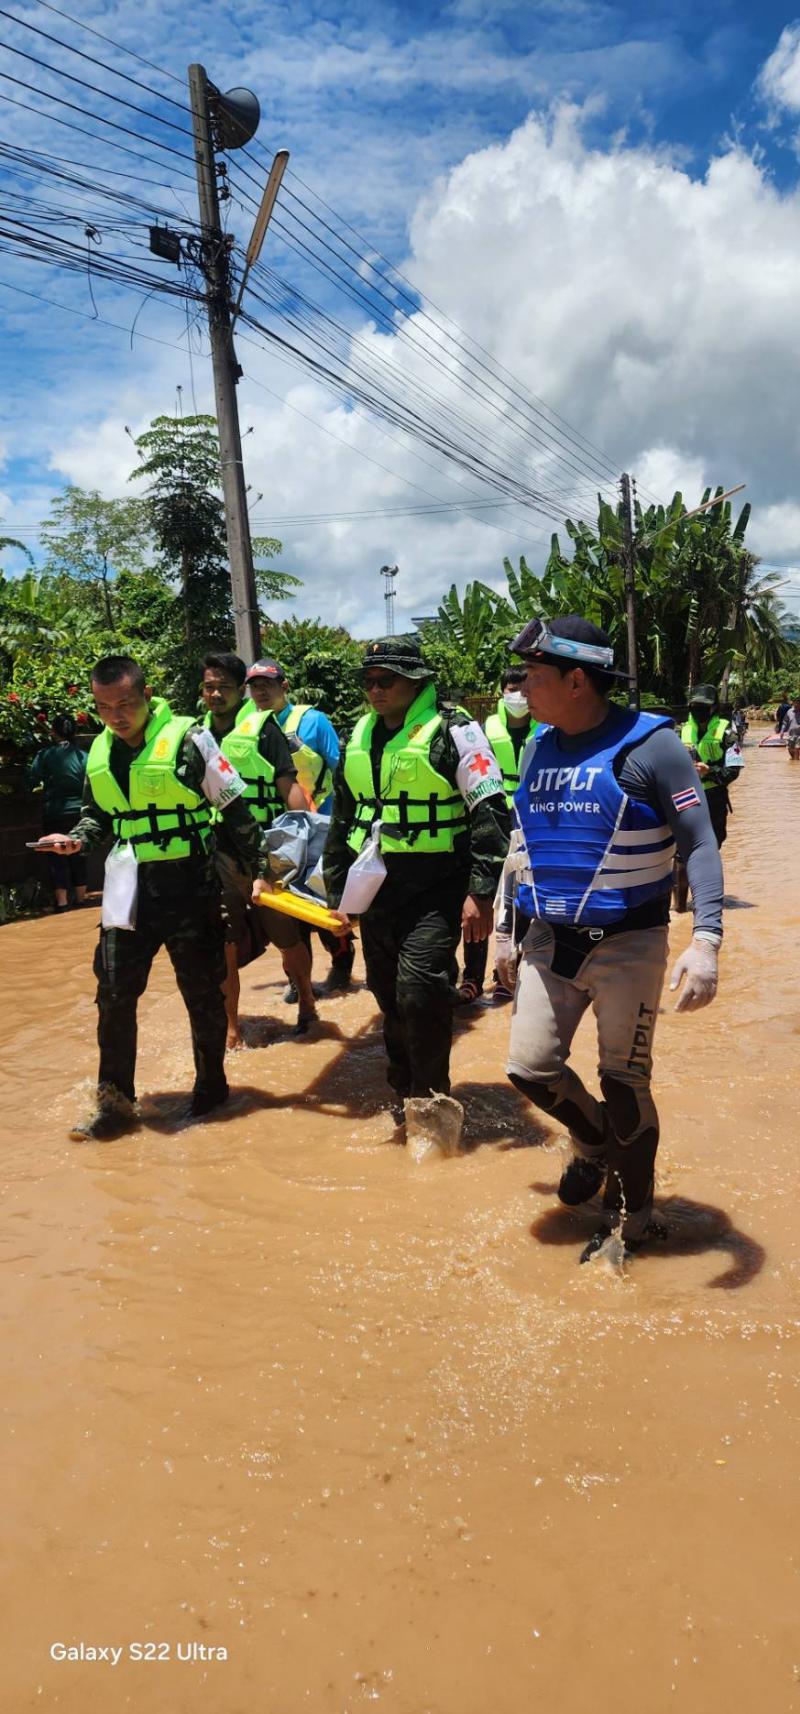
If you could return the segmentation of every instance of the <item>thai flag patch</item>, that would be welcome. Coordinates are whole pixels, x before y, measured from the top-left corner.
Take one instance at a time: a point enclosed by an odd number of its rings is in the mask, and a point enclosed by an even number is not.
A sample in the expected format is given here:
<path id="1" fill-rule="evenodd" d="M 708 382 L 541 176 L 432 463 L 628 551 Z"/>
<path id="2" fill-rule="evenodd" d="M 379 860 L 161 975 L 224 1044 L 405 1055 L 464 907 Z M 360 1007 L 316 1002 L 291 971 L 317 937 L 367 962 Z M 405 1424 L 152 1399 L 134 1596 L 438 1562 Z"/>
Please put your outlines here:
<path id="1" fill-rule="evenodd" d="M 699 805 L 700 801 L 700 797 L 694 787 L 687 787 L 672 796 L 672 802 L 676 809 L 679 813 L 693 806 Z"/>

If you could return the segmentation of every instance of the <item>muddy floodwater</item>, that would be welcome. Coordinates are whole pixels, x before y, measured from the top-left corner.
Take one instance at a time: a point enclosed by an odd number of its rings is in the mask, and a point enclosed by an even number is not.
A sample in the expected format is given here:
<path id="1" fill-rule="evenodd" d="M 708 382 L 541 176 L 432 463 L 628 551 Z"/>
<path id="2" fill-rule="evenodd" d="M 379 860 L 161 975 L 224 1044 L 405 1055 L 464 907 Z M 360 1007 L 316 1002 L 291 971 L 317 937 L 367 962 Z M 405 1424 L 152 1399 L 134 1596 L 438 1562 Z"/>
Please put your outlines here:
<path id="1" fill-rule="evenodd" d="M 74 1145 L 65 1134 L 95 1075 L 92 956 L 97 910 L 17 924 L 0 930 L 6 1198 L 2 1258 L 4 1557 L 0 1704 L 4 1712 L 235 1714 L 510 1714 L 614 1709 L 614 1714 L 778 1714 L 800 1708 L 798 1122 L 800 765 L 749 744 L 725 852 L 727 905 L 720 996 L 709 1012 L 677 1018 L 669 996 L 658 1028 L 656 1090 L 664 1125 L 657 1198 L 670 1238 L 620 1274 L 604 1260 L 579 1268 L 578 1249 L 595 1222 L 555 1204 L 562 1143 L 504 1082 L 508 1011 L 480 1012 L 457 1032 L 453 1088 L 469 1109 L 463 1157 L 416 1167 L 391 1139 L 376 1013 L 366 989 L 323 1003 L 317 1039 L 294 1042 L 274 953 L 242 972 L 246 1048 L 228 1063 L 237 1094 L 221 1120 L 186 1126 L 179 1116 L 191 1084 L 187 1024 L 163 957 L 140 1010 L 141 1131 L 113 1145 Z M 592 1072 L 595 1046 L 587 1024 L 576 1042 L 577 1067 Z M 672 921 L 673 954 L 690 934 L 685 917 Z"/>

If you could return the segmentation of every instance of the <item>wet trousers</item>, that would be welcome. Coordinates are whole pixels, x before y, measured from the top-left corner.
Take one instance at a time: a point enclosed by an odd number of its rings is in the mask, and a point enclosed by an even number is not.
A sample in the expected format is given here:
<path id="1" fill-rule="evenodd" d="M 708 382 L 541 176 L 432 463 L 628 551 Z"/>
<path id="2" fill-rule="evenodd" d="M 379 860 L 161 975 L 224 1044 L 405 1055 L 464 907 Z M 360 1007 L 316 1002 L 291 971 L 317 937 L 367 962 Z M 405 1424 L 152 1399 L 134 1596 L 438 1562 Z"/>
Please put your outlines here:
<path id="1" fill-rule="evenodd" d="M 508 1069 L 509 1080 L 533 1102 L 569 1130 L 575 1153 L 608 1165 L 604 1202 L 604 1221 L 613 1228 L 624 1215 L 624 1234 L 633 1239 L 641 1234 L 650 1218 L 659 1124 L 651 1093 L 652 1045 L 667 957 L 667 929 L 654 927 L 622 933 L 595 944 L 581 963 L 559 957 L 552 928 L 534 921 L 523 942 L 512 1021 Z M 596 1100 L 567 1062 L 576 1028 L 590 1005 L 597 1019 L 601 1101 Z M 574 974 L 556 974 L 555 967 L 574 969 Z"/>
<path id="2" fill-rule="evenodd" d="M 461 914 L 466 890 L 459 880 L 452 880 L 394 907 L 386 885 L 359 922 L 368 984 L 384 1016 L 384 1038 L 388 1060 L 388 1082 L 401 1101 L 408 1096 L 426 1096 L 433 1092 L 450 1093 L 449 1065 L 452 1037 L 451 971 L 461 932 Z"/>
<path id="3" fill-rule="evenodd" d="M 167 950 L 190 1021 L 195 1070 L 195 1092 L 215 1095 L 225 1090 L 226 1083 L 223 1065 L 227 1026 L 222 984 L 225 978 L 224 932 L 218 890 L 212 889 L 159 900 L 140 892 L 136 931 L 102 928 L 93 966 L 97 978 L 98 1038 L 100 1053 L 99 1082 L 113 1085 L 132 1102 L 135 1098 L 134 1083 L 137 1046 L 137 1003 L 146 987 L 154 957 L 163 945 Z"/>

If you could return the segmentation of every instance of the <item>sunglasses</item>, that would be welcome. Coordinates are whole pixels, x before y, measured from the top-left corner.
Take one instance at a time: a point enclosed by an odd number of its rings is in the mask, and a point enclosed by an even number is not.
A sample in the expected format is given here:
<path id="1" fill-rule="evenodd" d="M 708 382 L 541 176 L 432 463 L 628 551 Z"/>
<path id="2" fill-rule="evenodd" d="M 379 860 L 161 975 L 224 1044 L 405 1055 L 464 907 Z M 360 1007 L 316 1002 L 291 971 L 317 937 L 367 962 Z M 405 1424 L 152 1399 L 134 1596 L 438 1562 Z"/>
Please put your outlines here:
<path id="1" fill-rule="evenodd" d="M 368 691 L 374 688 L 388 689 L 392 687 L 397 680 L 398 675 L 393 673 L 384 671 L 375 673 L 364 677 L 364 687 Z"/>

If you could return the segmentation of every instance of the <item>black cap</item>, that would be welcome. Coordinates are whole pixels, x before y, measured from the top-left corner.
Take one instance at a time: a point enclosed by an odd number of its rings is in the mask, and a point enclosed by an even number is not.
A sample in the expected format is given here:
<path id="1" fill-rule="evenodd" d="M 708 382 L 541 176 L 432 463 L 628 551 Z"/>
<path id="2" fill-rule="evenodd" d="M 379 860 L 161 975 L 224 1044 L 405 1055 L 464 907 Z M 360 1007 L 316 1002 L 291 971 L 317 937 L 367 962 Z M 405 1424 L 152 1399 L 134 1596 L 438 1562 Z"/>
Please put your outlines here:
<path id="1" fill-rule="evenodd" d="M 373 668 L 392 672 L 409 680 L 428 679 L 433 676 L 433 671 L 424 661 L 418 638 L 413 633 L 379 639 L 367 645 L 362 671 L 364 673 Z"/>

